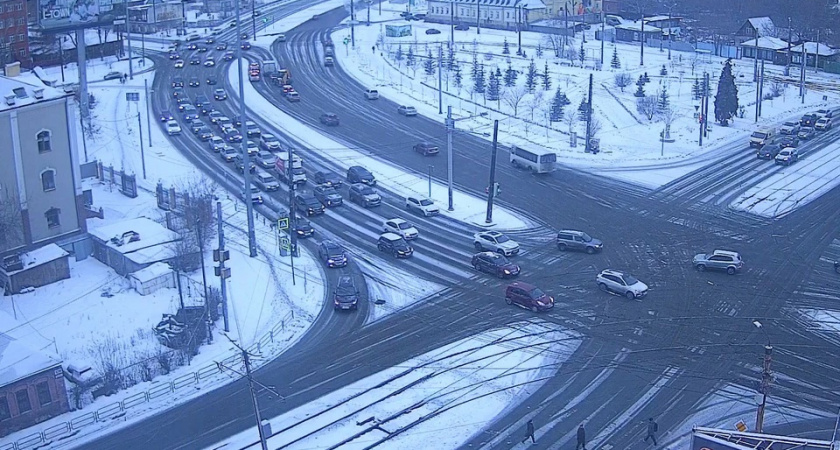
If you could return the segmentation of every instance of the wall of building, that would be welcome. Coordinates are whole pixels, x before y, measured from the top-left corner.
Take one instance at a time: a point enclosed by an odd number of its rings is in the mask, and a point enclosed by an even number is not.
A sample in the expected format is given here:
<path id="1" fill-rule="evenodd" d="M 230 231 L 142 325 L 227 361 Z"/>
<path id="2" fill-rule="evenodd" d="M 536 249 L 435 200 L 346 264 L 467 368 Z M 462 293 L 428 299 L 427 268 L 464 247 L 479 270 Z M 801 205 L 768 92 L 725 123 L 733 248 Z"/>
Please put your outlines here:
<path id="1" fill-rule="evenodd" d="M 34 374 L 15 382 L 0 388 L 0 437 L 28 427 L 69 411 L 69 403 L 62 370 L 59 365 L 48 370 Z M 28 397 L 29 410 L 20 411 L 27 405 L 21 405 L 17 399 L 24 396 Z"/>
<path id="2" fill-rule="evenodd" d="M 6 63 L 16 61 L 20 61 L 22 65 L 29 66 L 30 58 L 29 54 L 27 9 L 25 0 L 0 0 L 0 22 L 2 22 L 2 26 L 0 26 L 0 42 L 2 42 L 2 46 L 0 46 L 0 63 Z"/>

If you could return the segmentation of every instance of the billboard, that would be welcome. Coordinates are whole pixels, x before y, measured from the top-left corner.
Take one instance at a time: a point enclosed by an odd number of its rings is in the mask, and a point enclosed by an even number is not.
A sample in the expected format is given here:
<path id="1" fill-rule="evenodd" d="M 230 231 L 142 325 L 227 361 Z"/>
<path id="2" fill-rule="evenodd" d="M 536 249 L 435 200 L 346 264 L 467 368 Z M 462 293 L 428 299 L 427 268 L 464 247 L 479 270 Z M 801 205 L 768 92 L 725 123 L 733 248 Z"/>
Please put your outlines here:
<path id="1" fill-rule="evenodd" d="M 691 450 L 752 450 L 752 447 L 746 447 L 733 443 L 727 442 L 723 440 L 708 436 L 698 435 L 696 432 L 692 437 L 692 441 Z"/>
<path id="2" fill-rule="evenodd" d="M 124 3 L 119 0 L 38 0 L 38 26 L 45 31 L 54 31 L 58 32 L 91 27 L 112 25 L 117 15 L 124 17 Z"/>
<path id="3" fill-rule="evenodd" d="M 411 36 L 412 34 L 410 25 L 399 25 L 401 26 L 386 25 L 386 37 L 402 37 Z"/>
<path id="4" fill-rule="evenodd" d="M 836 448 L 828 441 L 815 440 L 758 433 L 754 433 L 695 427 L 692 433 L 691 450 L 814 450 L 831 450 Z"/>

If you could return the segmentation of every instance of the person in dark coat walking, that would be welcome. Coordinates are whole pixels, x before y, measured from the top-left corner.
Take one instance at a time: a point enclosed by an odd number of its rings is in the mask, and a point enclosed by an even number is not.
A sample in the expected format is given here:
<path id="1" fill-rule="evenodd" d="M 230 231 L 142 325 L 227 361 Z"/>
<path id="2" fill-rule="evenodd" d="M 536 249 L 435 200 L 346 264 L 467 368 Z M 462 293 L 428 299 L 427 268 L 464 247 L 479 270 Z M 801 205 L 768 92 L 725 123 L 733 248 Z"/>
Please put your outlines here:
<path id="1" fill-rule="evenodd" d="M 658 430 L 658 425 L 653 418 L 649 418 L 647 425 L 647 434 L 644 440 L 646 443 L 650 439 L 652 439 L 654 445 L 657 445 L 657 442 L 655 434 Z"/>
<path id="2" fill-rule="evenodd" d="M 577 441 L 576 450 L 581 449 L 586 450 L 586 436 L 585 429 L 583 424 L 580 424 L 579 428 L 577 430 Z"/>
<path id="3" fill-rule="evenodd" d="M 531 439 L 532 443 L 536 443 L 534 434 L 535 432 L 535 428 L 532 420 L 527 421 L 526 430 L 526 435 L 522 441 L 521 440 L 522 443 L 526 442 L 529 438 Z"/>

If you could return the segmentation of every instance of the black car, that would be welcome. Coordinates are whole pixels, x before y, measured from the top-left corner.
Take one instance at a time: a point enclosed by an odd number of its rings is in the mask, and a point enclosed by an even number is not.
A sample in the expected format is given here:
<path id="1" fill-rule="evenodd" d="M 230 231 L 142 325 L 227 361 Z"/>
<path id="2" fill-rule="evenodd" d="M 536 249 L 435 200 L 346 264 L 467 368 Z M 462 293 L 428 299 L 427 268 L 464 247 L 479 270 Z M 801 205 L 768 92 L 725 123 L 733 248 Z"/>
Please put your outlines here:
<path id="1" fill-rule="evenodd" d="M 314 228 L 312 226 L 310 221 L 303 217 L 299 217 L 295 219 L 292 229 L 299 238 L 305 238 L 313 236 L 315 232 Z"/>
<path id="2" fill-rule="evenodd" d="M 179 87 L 177 87 L 173 89 L 172 93 L 174 98 L 176 98 L 176 99 L 185 95 L 183 88 Z"/>
<path id="3" fill-rule="evenodd" d="M 348 259 L 345 251 L 343 247 L 334 241 L 326 240 L 321 243 L 318 248 L 318 253 L 319 257 L 325 264 L 329 268 L 340 267 L 344 267 L 348 264 Z"/>
<path id="4" fill-rule="evenodd" d="M 800 120 L 800 125 L 803 127 L 814 127 L 815 124 L 819 117 L 817 114 L 813 113 L 809 113 L 804 115 L 803 115 L 801 119 Z"/>
<path id="5" fill-rule="evenodd" d="M 366 208 L 380 206 L 381 204 L 381 196 L 369 186 L 359 183 L 357 183 L 350 186 L 349 194 L 348 197 L 350 202 L 354 202 Z"/>
<path id="6" fill-rule="evenodd" d="M 317 185 L 322 185 L 337 188 L 341 187 L 343 183 L 339 176 L 335 172 L 321 171 L 316 171 L 312 176 L 312 181 Z"/>
<path id="7" fill-rule="evenodd" d="M 190 65 L 197 65 L 201 64 L 201 62 L 199 58 L 191 58 L 190 63 Z"/>
<path id="8" fill-rule="evenodd" d="M 227 50 L 227 44 L 225 43 L 221 43 L 216 46 L 216 50 L 223 51 Z"/>
<path id="9" fill-rule="evenodd" d="M 372 173 L 365 168 L 361 166 L 352 166 L 348 168 L 346 179 L 347 178 L 348 183 L 352 184 L 357 183 L 361 183 L 366 184 L 370 186 L 375 186 L 376 182 L 375 178 Z"/>
<path id="10" fill-rule="evenodd" d="M 209 127 L 205 126 L 203 126 L 198 130 L 196 134 L 200 140 L 205 142 L 210 140 L 213 136 L 213 134 Z"/>
<path id="11" fill-rule="evenodd" d="M 184 87 L 184 81 L 182 77 L 174 77 L 172 80 L 171 85 L 173 88 L 176 87 Z"/>
<path id="12" fill-rule="evenodd" d="M 439 147 L 430 143 L 426 142 L 415 144 L 414 148 L 415 152 L 422 154 L 424 156 L 435 155 L 439 153 Z"/>
<path id="13" fill-rule="evenodd" d="M 476 253 L 471 259 L 471 263 L 474 268 L 479 271 L 493 274 L 501 278 L 512 277 L 517 276 L 520 272 L 520 267 L 510 262 L 506 257 L 495 252 L 487 252 Z"/>
<path id="14" fill-rule="evenodd" d="M 203 115 L 210 115 L 208 114 L 212 112 L 216 110 L 215 109 L 211 104 L 207 103 L 208 104 L 203 104 L 199 109 L 200 113 Z"/>
<path id="15" fill-rule="evenodd" d="M 217 78 L 214 76 L 208 76 L 206 80 L 206 84 L 209 85 L 216 85 L 217 83 Z"/>
<path id="16" fill-rule="evenodd" d="M 161 122 L 166 122 L 170 120 L 174 120 L 174 116 L 168 111 L 162 111 L 159 116 Z"/>
<path id="17" fill-rule="evenodd" d="M 409 258 L 413 253 L 413 248 L 400 236 L 394 233 L 386 232 L 380 236 L 377 242 L 377 247 L 379 251 L 392 253 L 396 258 Z"/>
<path id="18" fill-rule="evenodd" d="M 358 299 L 359 291 L 356 286 L 353 277 L 348 275 L 340 276 L 333 296 L 334 300 L 334 308 L 337 310 L 356 310 L 358 306 Z"/>
<path id="19" fill-rule="evenodd" d="M 239 131 L 233 128 L 228 128 L 224 133 L 224 137 L 227 142 L 242 142 L 243 138 Z"/>
<path id="20" fill-rule="evenodd" d="M 249 42 L 245 41 L 241 46 L 242 50 L 248 50 L 251 48 L 251 44 Z"/>
<path id="21" fill-rule="evenodd" d="M 781 151 L 782 147 L 777 143 L 773 143 L 762 146 L 762 148 L 757 151 L 757 159 L 774 159 L 777 154 Z"/>
<path id="22" fill-rule="evenodd" d="M 215 38 L 211 37 L 207 37 L 205 40 L 206 45 L 207 44 L 211 44 L 215 43 Z"/>
<path id="23" fill-rule="evenodd" d="M 341 195 L 337 192 L 335 188 L 321 185 L 314 187 L 313 193 L 316 198 L 324 205 L 327 207 L 332 207 L 339 206 L 343 204 L 343 200 Z"/>
<path id="24" fill-rule="evenodd" d="M 204 46 L 201 46 L 197 49 L 199 53 L 203 53 L 208 51 L 208 48 Z"/>
<path id="25" fill-rule="evenodd" d="M 171 60 L 175 60 L 180 59 L 180 55 L 176 52 L 170 52 L 169 55 L 169 59 Z"/>
<path id="26" fill-rule="evenodd" d="M 338 126 L 340 122 L 338 116 L 333 113 L 325 113 L 320 116 L 320 122 L 328 126 Z"/>
<path id="27" fill-rule="evenodd" d="M 229 51 L 224 54 L 223 59 L 226 61 L 231 61 L 234 57 L 234 53 L 230 51 Z"/>
<path id="28" fill-rule="evenodd" d="M 189 82 L 189 86 L 192 87 L 199 87 L 200 85 L 200 80 L 197 78 L 199 77 L 192 77 Z"/>
<path id="29" fill-rule="evenodd" d="M 425 34 L 430 35 L 434 35 L 441 34 L 440 30 L 439 30 L 431 28 L 425 31 Z"/>
<path id="30" fill-rule="evenodd" d="M 187 48 L 189 49 L 187 50 L 196 50 L 198 47 L 199 46 L 195 43 L 190 43 Z"/>
<path id="31" fill-rule="evenodd" d="M 454 27 L 455 30 L 463 31 L 467 31 L 471 28 L 468 25 L 460 24 Z"/>
<path id="32" fill-rule="evenodd" d="M 320 214 L 324 213 L 325 209 L 324 207 L 318 199 L 311 195 L 305 195 L 297 194 L 294 203 L 297 210 L 307 215 L 308 216 Z"/>
<path id="33" fill-rule="evenodd" d="M 245 164 L 241 154 L 236 154 L 234 158 L 234 163 L 236 168 L 240 173 L 244 173 Z M 248 160 L 249 170 L 250 173 L 254 173 L 256 168 L 253 162 L 249 161 Z"/>
<path id="34" fill-rule="evenodd" d="M 782 148 L 789 147 L 798 147 L 799 139 L 797 135 L 784 135 L 779 138 L 777 142 Z"/>
<path id="35" fill-rule="evenodd" d="M 197 95 L 196 95 L 193 102 L 196 107 L 200 107 L 203 105 L 209 104 L 210 102 L 206 95 L 201 94 Z"/>

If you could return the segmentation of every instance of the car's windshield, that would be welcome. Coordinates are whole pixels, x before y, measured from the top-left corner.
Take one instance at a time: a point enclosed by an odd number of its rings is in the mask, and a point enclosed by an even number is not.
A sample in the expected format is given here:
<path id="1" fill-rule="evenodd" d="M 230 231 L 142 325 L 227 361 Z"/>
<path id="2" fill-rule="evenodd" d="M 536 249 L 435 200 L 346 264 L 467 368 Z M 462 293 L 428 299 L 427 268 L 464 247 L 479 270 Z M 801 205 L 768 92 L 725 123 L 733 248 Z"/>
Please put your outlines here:
<path id="1" fill-rule="evenodd" d="M 370 195 L 375 193 L 372 188 L 368 187 L 365 187 L 361 189 L 361 193 L 364 195 Z"/>
<path id="2" fill-rule="evenodd" d="M 584 242 L 590 242 L 592 241 L 592 237 L 585 233 L 583 233 L 582 232 L 581 237 Z"/>
<path id="3" fill-rule="evenodd" d="M 423 199 L 421 200 L 420 201 L 420 205 L 423 206 L 429 206 L 433 205 L 433 202 L 431 200 L 427 199 Z"/>
<path id="4" fill-rule="evenodd" d="M 504 243 L 509 241 L 510 240 L 507 236 L 503 235 L 500 235 L 496 237 L 496 241 L 499 243 Z"/>
<path id="5" fill-rule="evenodd" d="M 635 284 L 639 282 L 639 280 L 630 275 L 625 275 L 624 278 L 625 283 L 629 286 Z"/>
<path id="6" fill-rule="evenodd" d="M 545 296 L 545 293 L 538 288 L 534 288 L 530 293 L 530 297 L 533 299 L 537 299 L 541 298 Z"/>
<path id="7" fill-rule="evenodd" d="M 402 230 L 405 230 L 413 227 L 411 223 L 407 222 L 401 222 L 403 223 L 398 223 L 398 228 Z"/>
<path id="8" fill-rule="evenodd" d="M 495 255 L 491 258 L 496 265 L 505 265 L 509 264 L 509 260 L 504 256 L 496 254 L 493 254 Z"/>

